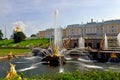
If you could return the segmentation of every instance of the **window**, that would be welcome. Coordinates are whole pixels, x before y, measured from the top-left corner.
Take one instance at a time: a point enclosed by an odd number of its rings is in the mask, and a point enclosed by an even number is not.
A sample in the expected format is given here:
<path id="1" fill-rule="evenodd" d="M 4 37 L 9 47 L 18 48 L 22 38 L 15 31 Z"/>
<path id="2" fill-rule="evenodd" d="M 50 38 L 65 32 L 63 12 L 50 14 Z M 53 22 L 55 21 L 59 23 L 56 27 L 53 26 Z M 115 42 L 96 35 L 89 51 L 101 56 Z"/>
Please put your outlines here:
<path id="1" fill-rule="evenodd" d="M 114 29 L 112 29 L 112 32 L 114 32 Z"/>
<path id="2" fill-rule="evenodd" d="M 97 32 L 95 27 L 94 29 L 94 33 L 96 33 Z"/>
<path id="3" fill-rule="evenodd" d="M 86 29 L 83 30 L 86 31 Z"/>
<path id="4" fill-rule="evenodd" d="M 72 35 L 74 35 L 74 32 L 72 32 Z"/>
<path id="5" fill-rule="evenodd" d="M 99 30 L 99 28 L 96 29 Z"/>

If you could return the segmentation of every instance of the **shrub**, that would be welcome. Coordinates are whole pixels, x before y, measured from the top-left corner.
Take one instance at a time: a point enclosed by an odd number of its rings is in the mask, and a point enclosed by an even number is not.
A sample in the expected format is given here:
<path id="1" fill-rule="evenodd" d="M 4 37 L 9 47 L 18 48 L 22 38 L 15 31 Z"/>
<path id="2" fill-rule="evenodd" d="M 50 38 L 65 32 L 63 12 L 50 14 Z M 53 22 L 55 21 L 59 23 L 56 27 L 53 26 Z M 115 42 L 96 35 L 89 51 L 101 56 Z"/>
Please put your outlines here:
<path id="1" fill-rule="evenodd" d="M 14 43 L 18 43 L 25 39 L 26 37 L 24 33 L 22 32 L 15 32 L 14 35 L 13 40 L 14 38 Z"/>

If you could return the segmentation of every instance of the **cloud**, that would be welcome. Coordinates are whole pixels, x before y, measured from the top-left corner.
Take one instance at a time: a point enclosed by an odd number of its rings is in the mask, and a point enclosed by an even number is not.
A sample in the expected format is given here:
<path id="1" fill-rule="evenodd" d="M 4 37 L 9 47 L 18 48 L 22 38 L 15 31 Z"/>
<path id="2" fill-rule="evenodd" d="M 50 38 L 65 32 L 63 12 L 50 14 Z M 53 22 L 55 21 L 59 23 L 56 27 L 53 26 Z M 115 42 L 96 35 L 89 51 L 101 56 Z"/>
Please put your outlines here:
<path id="1" fill-rule="evenodd" d="M 67 11 L 67 9 L 69 9 L 74 10 L 75 8 L 80 9 L 82 7 L 95 7 L 93 8 L 100 6 L 102 7 L 102 4 L 107 4 L 111 2 L 111 3 L 120 4 L 120 1 L 118 0 L 110 0 L 112 1 L 104 0 L 106 1 L 98 0 L 50 0 L 52 1 L 44 0 L 1 0 L 0 5 L 0 10 L 1 10 L 0 12 L 1 16 L 6 15 L 4 16 L 11 14 L 28 14 L 32 12 L 32 13 L 34 12 L 38 13 L 36 12 L 40 13 L 38 12 L 44 12 L 52 10 L 58 9 L 62 10 Z"/>
<path id="2" fill-rule="evenodd" d="M 54 26 L 54 20 L 51 19 L 54 19 L 54 12 L 57 8 L 58 9 L 60 14 L 59 15 L 59 20 L 61 25 L 65 26 L 72 23 L 78 23 L 84 20 L 88 21 L 87 20 L 92 17 L 93 18 L 106 18 L 110 17 L 111 18 L 115 18 L 119 17 L 120 11 L 119 9 L 120 5 L 120 1 L 118 0 L 49 0 L 51 1 L 47 0 L 0 0 L 0 26 L 2 26 L 5 24 L 9 25 L 10 24 L 14 22 L 14 23 L 18 21 L 18 22 L 20 21 L 24 23 L 25 25 L 24 29 L 25 28 L 26 29 L 25 33 L 28 35 L 30 35 L 32 33 L 37 33 L 37 31 L 43 30 Z"/>
<path id="3" fill-rule="evenodd" d="M 24 33 L 29 37 L 30 35 L 34 33 L 35 34 L 39 32 L 40 31 L 45 30 L 49 28 L 53 28 L 53 22 L 52 21 L 41 23 L 38 21 L 26 21 L 25 24 L 26 25 L 25 29 L 26 29 Z"/>
<path id="4" fill-rule="evenodd" d="M 0 3 L 0 17 L 5 17 L 9 15 L 10 13 L 11 15 L 12 10 L 13 12 L 11 2 L 8 1 L 10 0 L 1 0 Z"/>
<path id="5" fill-rule="evenodd" d="M 59 0 L 59 2 L 55 2 L 57 3 L 52 6 L 57 7 L 62 7 L 63 9 L 66 8 L 70 8 L 79 7 L 77 8 L 82 7 L 91 7 L 101 5 L 99 4 L 103 1 L 97 0 Z"/>
<path id="6" fill-rule="evenodd" d="M 50 0 L 52 1 L 44 0 L 2 0 L 0 4 L 0 10 L 1 10 L 0 12 L 1 16 L 15 15 L 20 14 L 17 16 L 31 13 L 39 13 L 44 12 L 44 13 L 51 10 L 55 10 L 58 9 L 66 11 L 68 9 L 72 9 L 81 7 L 94 6 L 99 4 L 99 0 Z"/>

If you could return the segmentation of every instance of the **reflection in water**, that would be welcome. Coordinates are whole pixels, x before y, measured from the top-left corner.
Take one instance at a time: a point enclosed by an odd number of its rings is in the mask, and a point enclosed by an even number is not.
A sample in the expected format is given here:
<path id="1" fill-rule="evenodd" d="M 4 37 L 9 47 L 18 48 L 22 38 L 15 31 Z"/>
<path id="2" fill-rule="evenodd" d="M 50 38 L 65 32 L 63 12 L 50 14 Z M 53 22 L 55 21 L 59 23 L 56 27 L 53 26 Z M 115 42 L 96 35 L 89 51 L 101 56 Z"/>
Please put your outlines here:
<path id="1" fill-rule="evenodd" d="M 99 63 L 95 62 L 95 63 L 89 60 L 81 59 L 82 58 L 74 59 L 68 59 L 67 63 L 66 65 L 62 65 L 62 68 L 58 67 L 60 66 L 56 67 L 52 67 L 45 65 L 41 64 L 45 62 L 40 62 L 41 59 L 37 57 L 26 57 L 28 58 L 24 57 L 19 59 L 14 59 L 12 63 L 14 63 L 16 65 L 16 69 L 18 74 L 22 73 L 26 73 L 25 74 L 26 77 L 30 77 L 31 75 L 35 75 L 39 74 L 37 75 L 47 74 L 45 73 L 50 74 L 54 74 L 60 72 L 64 72 L 62 71 L 66 72 L 69 71 L 73 72 L 79 69 L 79 70 L 83 71 L 87 70 L 91 70 L 96 69 L 103 70 L 108 71 L 106 70 L 113 69 L 115 71 L 120 71 L 120 67 L 119 69 L 120 64 L 118 63 Z M 9 72 L 9 61 L 0 61 L 0 78 L 5 77 L 7 73 L 8 70 Z"/>

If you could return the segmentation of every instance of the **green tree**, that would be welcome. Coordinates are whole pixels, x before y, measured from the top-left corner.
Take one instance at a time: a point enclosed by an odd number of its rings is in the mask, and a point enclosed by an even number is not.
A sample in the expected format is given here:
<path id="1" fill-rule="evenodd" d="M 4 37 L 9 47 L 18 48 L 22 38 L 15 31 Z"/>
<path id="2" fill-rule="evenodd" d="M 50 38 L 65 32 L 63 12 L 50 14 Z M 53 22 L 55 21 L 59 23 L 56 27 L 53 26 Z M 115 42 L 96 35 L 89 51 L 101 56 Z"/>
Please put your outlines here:
<path id="1" fill-rule="evenodd" d="M 3 36 L 3 34 L 1 30 L 0 31 L 0 40 L 2 40 Z"/>
<path id="2" fill-rule="evenodd" d="M 14 38 L 14 43 L 18 43 L 25 39 L 26 37 L 24 33 L 22 32 L 15 32 L 14 35 L 13 40 Z"/>
<path id="3" fill-rule="evenodd" d="M 35 36 L 37 35 L 33 34 L 29 37 L 37 37 Z"/>

